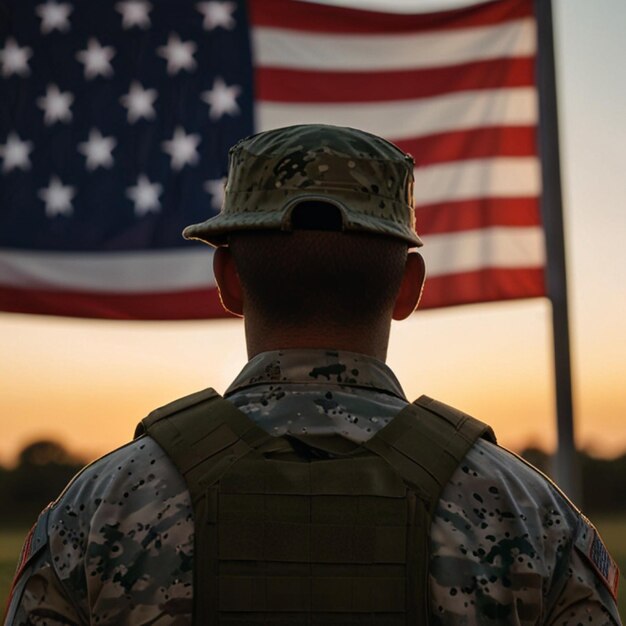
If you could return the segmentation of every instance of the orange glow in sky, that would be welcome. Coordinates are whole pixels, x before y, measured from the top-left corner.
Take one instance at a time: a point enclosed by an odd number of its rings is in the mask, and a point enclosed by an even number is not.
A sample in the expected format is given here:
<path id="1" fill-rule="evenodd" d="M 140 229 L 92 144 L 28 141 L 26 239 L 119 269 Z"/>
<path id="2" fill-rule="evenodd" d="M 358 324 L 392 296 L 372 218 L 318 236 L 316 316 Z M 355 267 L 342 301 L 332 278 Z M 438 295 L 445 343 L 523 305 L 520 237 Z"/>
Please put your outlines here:
<path id="1" fill-rule="evenodd" d="M 34 438 L 49 437 L 63 441 L 73 450 L 92 458 L 131 439 L 136 423 L 151 410 L 182 395 L 210 386 L 223 392 L 246 361 L 242 322 L 238 320 L 155 323 L 88 321 L 6 315 L 2 315 L 5 354 L 0 371 L 0 410 L 3 437 L 0 441 L 0 462 L 11 462 L 17 450 Z M 411 400 L 423 393 L 457 406 L 492 424 L 503 444 L 517 449 L 529 443 L 552 449 L 556 440 L 551 356 L 549 307 L 546 300 L 530 300 L 521 302 L 482 305 L 419 313 L 404 322 L 394 323 L 388 359 Z M 626 449 L 626 394 L 620 389 L 618 353 L 608 334 L 598 335 L 593 349 L 604 368 L 578 368 L 574 371 L 578 442 L 606 454 L 617 454 Z"/>

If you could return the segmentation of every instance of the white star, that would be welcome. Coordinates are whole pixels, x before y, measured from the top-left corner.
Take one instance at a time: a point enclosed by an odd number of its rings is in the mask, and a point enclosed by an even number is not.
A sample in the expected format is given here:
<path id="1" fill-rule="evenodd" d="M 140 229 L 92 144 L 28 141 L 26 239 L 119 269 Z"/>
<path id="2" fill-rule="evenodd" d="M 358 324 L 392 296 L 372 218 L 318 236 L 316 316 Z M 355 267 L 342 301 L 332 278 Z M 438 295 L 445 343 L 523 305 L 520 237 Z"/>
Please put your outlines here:
<path id="1" fill-rule="evenodd" d="M 7 77 L 16 74 L 22 76 L 26 76 L 30 74 L 30 68 L 28 64 L 28 59 L 32 56 L 33 52 L 31 48 L 27 47 L 20 47 L 14 38 L 10 37 L 6 41 L 4 48 L 0 49 L 0 63 L 2 67 L 2 76 Z"/>
<path id="2" fill-rule="evenodd" d="M 110 64 L 111 59 L 115 56 L 115 49 L 110 46 L 102 46 L 96 38 L 89 38 L 87 49 L 80 51 L 76 54 L 76 58 L 85 65 L 85 79 L 92 79 L 99 75 L 108 77 L 113 75 L 113 70 Z"/>
<path id="3" fill-rule="evenodd" d="M 236 8 L 235 2 L 227 1 L 224 2 L 212 1 L 200 2 L 196 4 L 197 10 L 204 15 L 203 28 L 206 30 L 212 30 L 217 27 L 220 26 L 227 30 L 231 30 L 235 27 L 236 23 L 232 15 Z"/>
<path id="4" fill-rule="evenodd" d="M 45 203 L 46 216 L 50 218 L 60 215 L 71 215 L 73 212 L 72 200 L 76 193 L 75 188 L 70 186 L 64 186 L 57 176 L 52 176 L 48 187 L 39 190 L 38 195 Z"/>
<path id="5" fill-rule="evenodd" d="M 151 183 L 147 177 L 142 174 L 137 178 L 137 185 L 127 189 L 126 194 L 135 204 L 135 215 L 142 216 L 150 212 L 160 212 L 161 206 L 158 196 L 162 193 L 163 188 L 161 184 L 157 183 Z"/>
<path id="6" fill-rule="evenodd" d="M 5 144 L 0 144 L 0 157 L 4 160 L 2 168 L 2 172 L 7 172 L 13 169 L 18 168 L 25 170 L 29 169 L 31 165 L 29 155 L 32 150 L 33 143 L 30 141 L 22 141 L 15 132 L 9 133 Z"/>
<path id="7" fill-rule="evenodd" d="M 124 29 L 129 29 L 136 26 L 143 29 L 149 28 L 151 24 L 149 14 L 153 7 L 151 3 L 144 0 L 128 0 L 123 2 L 118 2 L 115 6 L 116 10 L 122 15 L 123 19 L 122 25 Z"/>
<path id="8" fill-rule="evenodd" d="M 149 119 L 153 119 L 156 115 L 153 104 L 157 97 L 157 91 L 154 89 L 144 89 L 138 81 L 132 81 L 128 94 L 121 96 L 120 100 L 125 108 L 129 109 L 127 117 L 129 123 L 134 123 L 141 118 Z"/>
<path id="9" fill-rule="evenodd" d="M 170 155 L 171 159 L 171 167 L 175 170 L 180 170 L 184 165 L 197 163 L 199 156 L 197 152 L 197 147 L 201 140 L 199 135 L 195 134 L 186 134 L 183 128 L 179 126 L 175 130 L 172 139 L 167 141 L 162 142 L 163 151 Z"/>
<path id="10" fill-rule="evenodd" d="M 112 151 L 117 144 L 117 140 L 113 137 L 103 137 L 99 130 L 95 129 L 91 129 L 89 134 L 88 141 L 79 144 L 78 150 L 86 156 L 86 168 L 91 171 L 99 167 L 108 168 L 112 167 L 113 163 Z"/>
<path id="11" fill-rule="evenodd" d="M 174 33 L 169 36 L 167 45 L 157 48 L 157 54 L 167 60 L 167 70 L 170 75 L 176 74 L 182 69 L 192 72 L 195 69 L 197 64 L 193 56 L 197 48 L 196 44 L 192 41 L 182 42 L 178 34 Z"/>
<path id="12" fill-rule="evenodd" d="M 210 108 L 209 116 L 212 120 L 216 120 L 222 117 L 226 113 L 230 115 L 237 115 L 240 111 L 236 98 L 241 92 L 240 86 L 236 85 L 227 86 L 221 77 L 216 77 L 213 84 L 213 88 L 208 91 L 204 91 L 201 95 L 202 100 L 209 104 Z"/>
<path id="13" fill-rule="evenodd" d="M 62 32 L 66 32 L 70 30 L 69 16 L 73 9 L 72 5 L 65 3 L 58 3 L 53 0 L 49 0 L 44 4 L 36 6 L 36 14 L 42 19 L 41 30 L 42 34 L 47 34 L 56 29 Z"/>
<path id="14" fill-rule="evenodd" d="M 212 196 L 211 203 L 211 208 L 218 210 L 222 208 L 225 190 L 225 181 L 224 177 L 219 179 L 206 180 L 203 186 L 204 190 Z"/>
<path id="15" fill-rule="evenodd" d="M 44 121 L 46 125 L 52 125 L 58 121 L 65 122 L 71 121 L 72 117 L 72 113 L 69 108 L 75 97 L 69 92 L 60 92 L 58 86 L 54 84 L 47 85 L 46 95 L 38 98 L 37 101 L 38 106 L 44 111 Z"/>

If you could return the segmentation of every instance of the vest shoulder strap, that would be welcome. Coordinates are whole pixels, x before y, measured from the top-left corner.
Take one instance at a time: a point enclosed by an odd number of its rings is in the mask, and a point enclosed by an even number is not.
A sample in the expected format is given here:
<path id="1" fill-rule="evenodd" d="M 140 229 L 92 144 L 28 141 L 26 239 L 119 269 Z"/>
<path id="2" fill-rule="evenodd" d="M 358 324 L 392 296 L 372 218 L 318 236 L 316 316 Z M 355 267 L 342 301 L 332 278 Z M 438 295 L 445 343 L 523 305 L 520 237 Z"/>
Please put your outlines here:
<path id="1" fill-rule="evenodd" d="M 428 505 L 430 515 L 433 515 L 442 491 L 469 450 L 480 437 L 495 443 L 496 439 L 494 432 L 488 425 L 456 409 L 423 395 L 412 404 L 408 405 L 384 428 L 363 445 L 381 456 L 400 473 L 407 482 L 412 485 Z"/>
<path id="2" fill-rule="evenodd" d="M 151 412 L 136 428 L 135 437 L 148 434 L 160 445 L 184 478 L 194 503 L 203 495 L 207 487 L 216 482 L 229 467 L 252 450 L 271 438 L 269 434 L 259 427 L 231 403 L 224 399 L 211 387 L 176 400 Z"/>
<path id="3" fill-rule="evenodd" d="M 272 437 L 212 388 L 208 388 L 177 400 L 153 411 L 138 425 L 135 436 L 147 433 L 163 448 L 185 479 L 193 499 L 221 476 L 231 465 L 252 450 Z M 432 515 L 443 489 L 468 451 L 480 437 L 496 444 L 495 434 L 488 425 L 450 406 L 423 395 L 407 406 L 385 427 L 363 445 L 368 449 L 384 458 L 410 484 L 429 505 L 429 511 Z"/>

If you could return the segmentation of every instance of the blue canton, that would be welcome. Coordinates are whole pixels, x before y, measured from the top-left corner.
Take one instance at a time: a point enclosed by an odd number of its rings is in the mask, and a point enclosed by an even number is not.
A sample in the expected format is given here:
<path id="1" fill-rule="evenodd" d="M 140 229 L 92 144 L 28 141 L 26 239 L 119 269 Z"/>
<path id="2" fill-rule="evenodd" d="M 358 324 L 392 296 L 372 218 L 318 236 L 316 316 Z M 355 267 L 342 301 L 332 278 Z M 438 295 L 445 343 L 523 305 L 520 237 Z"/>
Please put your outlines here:
<path id="1" fill-rule="evenodd" d="M 186 224 L 207 219 L 207 206 L 219 211 L 228 147 L 253 131 L 252 67 L 245 2 L 194 2 L 187 0 L 97 2 L 49 0 L 0 0 L 0 248 L 65 251 L 121 251 L 170 248 L 188 245 L 179 235 Z"/>

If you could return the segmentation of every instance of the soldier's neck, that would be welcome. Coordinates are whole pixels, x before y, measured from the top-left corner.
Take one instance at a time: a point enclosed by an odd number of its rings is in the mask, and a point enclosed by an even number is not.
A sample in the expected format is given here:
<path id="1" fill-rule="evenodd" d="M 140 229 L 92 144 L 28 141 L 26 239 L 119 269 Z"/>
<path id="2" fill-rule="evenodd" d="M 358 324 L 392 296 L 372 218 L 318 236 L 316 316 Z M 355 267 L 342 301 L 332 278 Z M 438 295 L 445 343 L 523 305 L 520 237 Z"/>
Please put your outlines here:
<path id="1" fill-rule="evenodd" d="M 313 348 L 343 350 L 368 355 L 385 362 L 387 354 L 390 327 L 390 323 L 377 324 L 378 328 L 368 327 L 363 329 L 318 327 L 310 328 L 305 327 L 297 328 L 274 327 L 266 324 L 254 323 L 244 317 L 248 358 L 252 358 L 261 352 L 284 349 Z"/>

